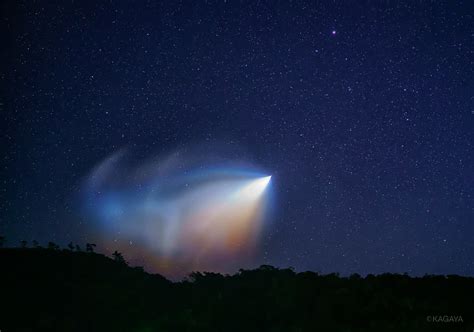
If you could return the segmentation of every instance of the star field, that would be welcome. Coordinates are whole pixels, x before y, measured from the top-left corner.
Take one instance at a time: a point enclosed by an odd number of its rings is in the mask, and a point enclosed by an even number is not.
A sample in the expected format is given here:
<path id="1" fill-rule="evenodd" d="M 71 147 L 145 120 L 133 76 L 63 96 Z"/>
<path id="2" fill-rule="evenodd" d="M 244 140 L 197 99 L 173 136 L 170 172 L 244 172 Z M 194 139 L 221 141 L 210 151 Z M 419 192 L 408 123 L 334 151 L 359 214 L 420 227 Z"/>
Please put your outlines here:
<path id="1" fill-rule="evenodd" d="M 411 274 L 450 273 L 474 275 L 473 124 L 473 5 L 468 2 L 387 2 L 371 5 L 358 3 L 266 2 L 118 2 L 64 3 L 9 1 L 2 3 L 1 93 L 0 106 L 2 133 L 0 233 L 7 238 L 7 244 L 15 245 L 21 240 L 62 243 L 89 241 L 88 234 L 80 230 L 88 221 L 78 216 L 75 199 L 83 179 L 100 160 L 126 146 L 134 149 L 141 156 L 187 148 L 194 144 L 219 144 L 230 151 L 235 159 L 249 159 L 271 173 L 276 198 L 272 225 L 262 240 L 258 263 L 324 272 L 357 273 L 406 272 Z"/>

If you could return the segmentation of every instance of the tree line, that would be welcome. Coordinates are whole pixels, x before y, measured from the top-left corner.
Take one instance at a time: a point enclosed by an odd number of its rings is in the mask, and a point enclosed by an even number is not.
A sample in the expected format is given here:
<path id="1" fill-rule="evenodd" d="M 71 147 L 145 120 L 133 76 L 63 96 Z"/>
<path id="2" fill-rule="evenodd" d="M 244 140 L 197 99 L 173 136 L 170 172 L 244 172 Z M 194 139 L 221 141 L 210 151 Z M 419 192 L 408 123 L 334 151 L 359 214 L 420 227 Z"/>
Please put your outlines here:
<path id="1" fill-rule="evenodd" d="M 49 241 L 46 246 L 42 246 L 39 242 L 35 240 L 31 241 L 31 245 L 30 247 L 28 241 L 24 240 L 19 240 L 19 248 L 24 249 L 37 249 L 60 250 L 67 250 L 73 252 L 83 252 L 82 247 L 78 244 L 74 244 L 73 242 L 69 242 L 66 247 L 62 249 L 59 245 L 52 241 Z M 123 254 L 115 250 L 112 254 L 113 259 L 117 262 L 127 264 Z M 85 243 L 85 253 L 95 253 L 95 248 L 98 246 L 94 243 Z M 0 236 L 0 248 L 5 248 L 6 238 L 5 236 Z"/>

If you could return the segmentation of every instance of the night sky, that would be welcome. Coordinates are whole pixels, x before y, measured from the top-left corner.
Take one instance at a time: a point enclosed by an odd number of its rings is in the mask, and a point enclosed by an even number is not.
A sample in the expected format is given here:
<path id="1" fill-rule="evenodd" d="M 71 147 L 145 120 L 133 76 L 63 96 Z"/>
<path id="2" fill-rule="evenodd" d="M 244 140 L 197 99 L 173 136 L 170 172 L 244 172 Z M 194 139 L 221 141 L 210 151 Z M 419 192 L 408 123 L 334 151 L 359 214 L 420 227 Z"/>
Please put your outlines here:
<path id="1" fill-rule="evenodd" d="M 236 161 L 272 176 L 269 218 L 250 266 L 264 264 L 323 272 L 358 273 L 407 272 L 415 276 L 427 273 L 474 275 L 474 180 L 473 17 L 474 7 L 470 1 L 435 1 L 325 2 L 321 4 L 298 2 L 227 1 L 105 2 L 2 1 L 1 9 L 1 160 L 0 233 L 7 238 L 7 245 L 17 246 L 20 240 L 55 241 L 63 246 L 72 241 L 82 244 L 99 241 L 80 202 L 85 180 L 96 166 L 122 149 L 131 149 L 135 163 L 176 152 Z M 183 168 L 181 158 L 173 166 Z"/>

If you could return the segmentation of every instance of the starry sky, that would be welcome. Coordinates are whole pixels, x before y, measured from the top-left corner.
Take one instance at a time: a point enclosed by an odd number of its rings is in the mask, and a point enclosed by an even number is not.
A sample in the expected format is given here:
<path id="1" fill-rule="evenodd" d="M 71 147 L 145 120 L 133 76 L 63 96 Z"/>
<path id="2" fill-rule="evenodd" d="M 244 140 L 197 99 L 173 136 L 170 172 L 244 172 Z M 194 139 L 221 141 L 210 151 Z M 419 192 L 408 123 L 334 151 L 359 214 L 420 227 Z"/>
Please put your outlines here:
<path id="1" fill-rule="evenodd" d="M 82 213 L 78 201 L 86 177 L 103 160 L 126 146 L 140 161 L 175 151 L 195 150 L 196 146 L 222 152 L 230 159 L 254 166 L 272 176 L 272 219 L 259 242 L 259 249 L 252 263 L 323 272 L 358 273 L 407 272 L 414 275 L 433 273 L 474 275 L 474 193 L 473 4 L 469 1 L 298 2 L 229 1 L 113 1 L 62 2 L 44 1 L 3 1 L 1 5 L 1 87 L 0 233 L 7 238 L 7 245 L 17 245 L 20 240 L 60 243 L 95 241 L 94 234 L 83 229 L 91 222 Z"/>

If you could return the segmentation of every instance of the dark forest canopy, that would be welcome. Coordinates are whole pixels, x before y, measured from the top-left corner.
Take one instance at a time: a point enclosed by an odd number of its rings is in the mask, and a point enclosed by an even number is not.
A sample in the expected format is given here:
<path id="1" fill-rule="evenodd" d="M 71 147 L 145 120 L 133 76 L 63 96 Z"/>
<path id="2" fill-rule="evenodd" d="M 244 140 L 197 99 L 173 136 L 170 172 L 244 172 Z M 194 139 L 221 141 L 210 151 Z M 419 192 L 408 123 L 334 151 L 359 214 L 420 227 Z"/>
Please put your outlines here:
<path id="1" fill-rule="evenodd" d="M 113 259 L 93 252 L 60 250 L 51 243 L 48 249 L 8 248 L 0 249 L 1 276 L 3 309 L 1 323 L 5 331 L 35 331 L 39 330 L 58 331 L 434 331 L 471 331 L 474 325 L 474 278 L 453 275 L 445 276 L 428 275 L 416 278 L 406 275 L 392 274 L 340 277 L 337 273 L 322 275 L 312 272 L 297 273 L 291 269 L 281 269 L 266 265 L 254 270 L 241 270 L 233 275 L 205 272 L 194 272 L 186 280 L 174 283 L 159 275 L 148 274 L 140 268 L 129 267 L 118 252 Z"/>

